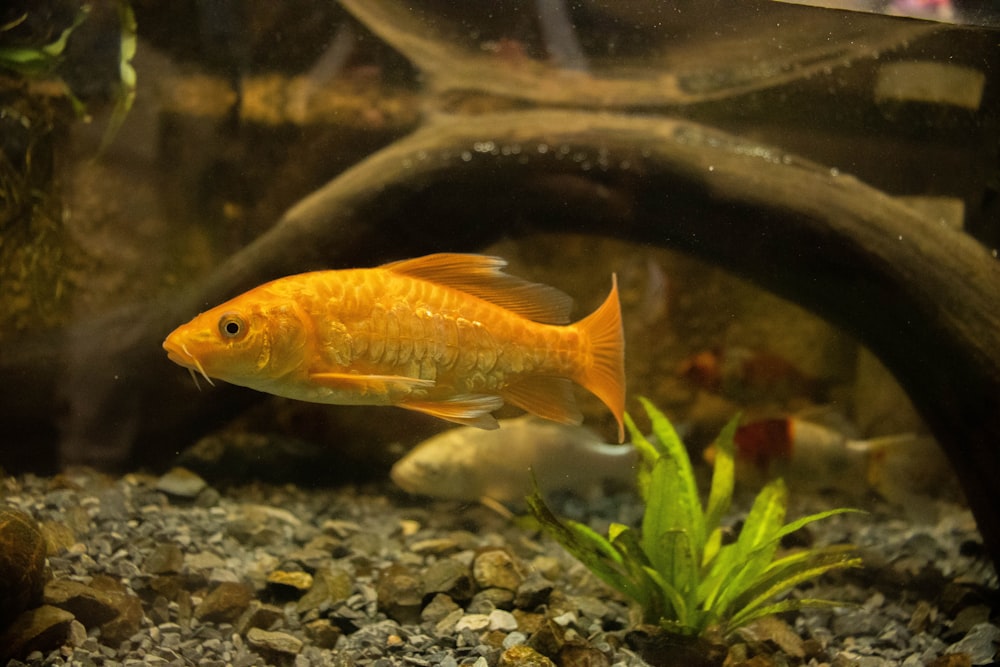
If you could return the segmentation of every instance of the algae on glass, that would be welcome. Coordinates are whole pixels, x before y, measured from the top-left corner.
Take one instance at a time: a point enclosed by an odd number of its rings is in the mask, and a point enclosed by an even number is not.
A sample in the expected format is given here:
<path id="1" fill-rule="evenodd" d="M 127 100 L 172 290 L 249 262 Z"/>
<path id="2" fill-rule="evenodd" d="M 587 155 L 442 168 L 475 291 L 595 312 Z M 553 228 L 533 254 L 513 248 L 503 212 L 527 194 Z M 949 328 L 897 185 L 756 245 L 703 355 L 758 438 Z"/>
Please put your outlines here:
<path id="1" fill-rule="evenodd" d="M 628 414 L 625 421 L 641 458 L 638 487 L 645 505 L 640 531 L 613 522 L 606 538 L 582 523 L 556 518 L 537 490 L 528 498 L 528 506 L 545 530 L 603 581 L 639 604 L 645 622 L 656 623 L 672 634 L 726 636 L 739 627 L 763 616 L 802 608 L 843 606 L 835 601 L 821 599 L 780 597 L 801 583 L 833 570 L 861 565 L 853 544 L 833 545 L 777 554 L 781 539 L 808 524 L 833 515 L 857 510 L 842 508 L 826 510 L 784 524 L 787 507 L 787 489 L 782 479 L 773 480 L 758 493 L 736 540 L 724 545 L 722 520 L 730 508 L 734 484 L 734 435 L 739 417 L 730 421 L 716 440 L 717 453 L 706 505 L 702 505 L 688 453 L 667 418 L 646 399 L 640 399 L 651 421 L 654 438 L 646 439 Z"/>

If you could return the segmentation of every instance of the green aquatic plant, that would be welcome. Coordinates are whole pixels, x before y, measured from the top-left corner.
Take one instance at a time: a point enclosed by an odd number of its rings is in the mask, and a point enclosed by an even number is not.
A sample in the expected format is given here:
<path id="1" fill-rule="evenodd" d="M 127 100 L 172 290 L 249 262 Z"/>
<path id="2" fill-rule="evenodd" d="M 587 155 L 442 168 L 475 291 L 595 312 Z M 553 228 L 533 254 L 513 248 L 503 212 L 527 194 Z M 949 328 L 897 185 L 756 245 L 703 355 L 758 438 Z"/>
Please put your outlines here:
<path id="1" fill-rule="evenodd" d="M 26 77 L 38 79 L 52 79 L 58 83 L 78 116 L 83 117 L 87 114 L 86 106 L 59 75 L 58 70 L 65 60 L 67 45 L 71 36 L 87 19 L 92 8 L 84 2 L 78 9 L 70 25 L 61 31 L 56 39 L 46 44 L 34 45 L 0 46 L 0 68 L 15 71 Z M 128 0 L 118 0 L 119 38 L 118 78 L 115 88 L 115 106 L 112 111 L 97 153 L 103 153 L 116 135 L 133 105 L 136 89 L 136 73 L 132 64 L 136 49 L 137 27 L 133 10 Z M 16 28 L 28 19 L 28 13 L 23 13 L 11 21 L 0 26 L 0 36 Z"/>
<path id="2" fill-rule="evenodd" d="M 49 75 L 61 61 L 69 38 L 73 31 L 82 24 L 88 15 L 90 10 L 85 4 L 77 12 L 71 24 L 60 33 L 57 39 L 47 44 L 36 46 L 20 46 L 0 47 L 0 67 L 5 67 L 29 76 L 40 77 Z M 0 34 L 10 31 L 28 19 L 27 13 L 23 13 L 8 23 L 0 26 Z"/>
<path id="3" fill-rule="evenodd" d="M 651 421 L 654 438 L 646 439 L 628 414 L 625 421 L 641 458 L 638 486 L 645 508 L 640 530 L 613 522 L 606 538 L 582 523 L 558 519 L 547 507 L 537 489 L 526 501 L 545 531 L 607 584 L 640 604 L 646 622 L 659 624 L 667 631 L 683 635 L 724 635 L 762 616 L 809 607 L 832 607 L 841 604 L 830 600 L 780 597 L 801 583 L 833 570 L 861 565 L 853 545 L 835 545 L 806 549 L 782 555 L 777 554 L 782 538 L 815 521 L 853 510 L 842 508 L 819 512 L 785 524 L 787 488 L 780 478 L 769 483 L 758 494 L 735 541 L 724 544 L 722 519 L 729 509 L 734 487 L 734 435 L 738 420 L 734 418 L 717 437 L 714 467 L 706 506 L 702 505 L 688 453 L 668 419 L 646 399 L 640 399 Z"/>

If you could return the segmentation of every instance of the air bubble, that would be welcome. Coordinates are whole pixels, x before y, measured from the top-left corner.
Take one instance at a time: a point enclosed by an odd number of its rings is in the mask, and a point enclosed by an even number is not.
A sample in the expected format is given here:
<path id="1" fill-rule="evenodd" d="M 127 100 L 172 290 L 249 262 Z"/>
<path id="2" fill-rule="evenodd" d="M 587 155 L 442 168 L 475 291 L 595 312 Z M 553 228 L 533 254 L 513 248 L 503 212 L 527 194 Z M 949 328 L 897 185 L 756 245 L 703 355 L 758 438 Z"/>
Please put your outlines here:
<path id="1" fill-rule="evenodd" d="M 468 151 L 464 151 L 461 153 L 461 157 L 462 161 L 467 162 L 471 161 L 472 157 L 472 154 Z"/>

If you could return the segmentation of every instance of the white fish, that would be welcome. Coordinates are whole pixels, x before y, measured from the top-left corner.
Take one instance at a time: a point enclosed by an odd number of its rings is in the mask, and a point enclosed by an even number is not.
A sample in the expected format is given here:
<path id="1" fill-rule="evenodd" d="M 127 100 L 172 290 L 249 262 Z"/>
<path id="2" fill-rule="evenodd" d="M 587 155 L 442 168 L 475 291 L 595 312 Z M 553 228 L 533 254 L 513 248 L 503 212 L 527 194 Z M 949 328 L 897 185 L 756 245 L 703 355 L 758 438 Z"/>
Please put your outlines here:
<path id="1" fill-rule="evenodd" d="M 530 415 L 501 421 L 501 429 L 488 431 L 469 427 L 455 428 L 436 435 L 420 443 L 394 465 L 390 474 L 394 482 L 407 492 L 445 499 L 520 504 L 532 491 L 532 472 L 542 492 L 569 490 L 585 493 L 608 480 L 629 486 L 634 484 L 638 459 L 637 451 L 629 445 L 606 444 L 587 428 L 551 422 Z"/>

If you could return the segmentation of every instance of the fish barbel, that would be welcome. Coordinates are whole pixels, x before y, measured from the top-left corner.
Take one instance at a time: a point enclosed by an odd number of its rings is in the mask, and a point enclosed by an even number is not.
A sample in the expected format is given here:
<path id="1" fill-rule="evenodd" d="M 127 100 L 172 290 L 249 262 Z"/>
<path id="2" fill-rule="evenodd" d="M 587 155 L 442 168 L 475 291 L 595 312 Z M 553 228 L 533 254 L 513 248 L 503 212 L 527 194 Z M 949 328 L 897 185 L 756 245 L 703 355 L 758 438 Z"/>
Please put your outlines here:
<path id="1" fill-rule="evenodd" d="M 492 430 L 499 426 L 491 413 L 508 402 L 545 419 L 577 425 L 583 419 L 573 400 L 572 380 L 599 397 L 618 420 L 619 441 L 624 440 L 624 343 L 616 280 L 605 302 L 589 316 L 569 325 L 570 297 L 554 288 L 503 274 L 504 259 L 479 255 L 441 253 L 365 269 L 319 271 L 290 276 L 266 283 L 205 312 L 173 331 L 162 344 L 172 361 L 202 375 L 276 395 L 320 403 L 359 405 L 394 405 L 462 424 Z"/>

